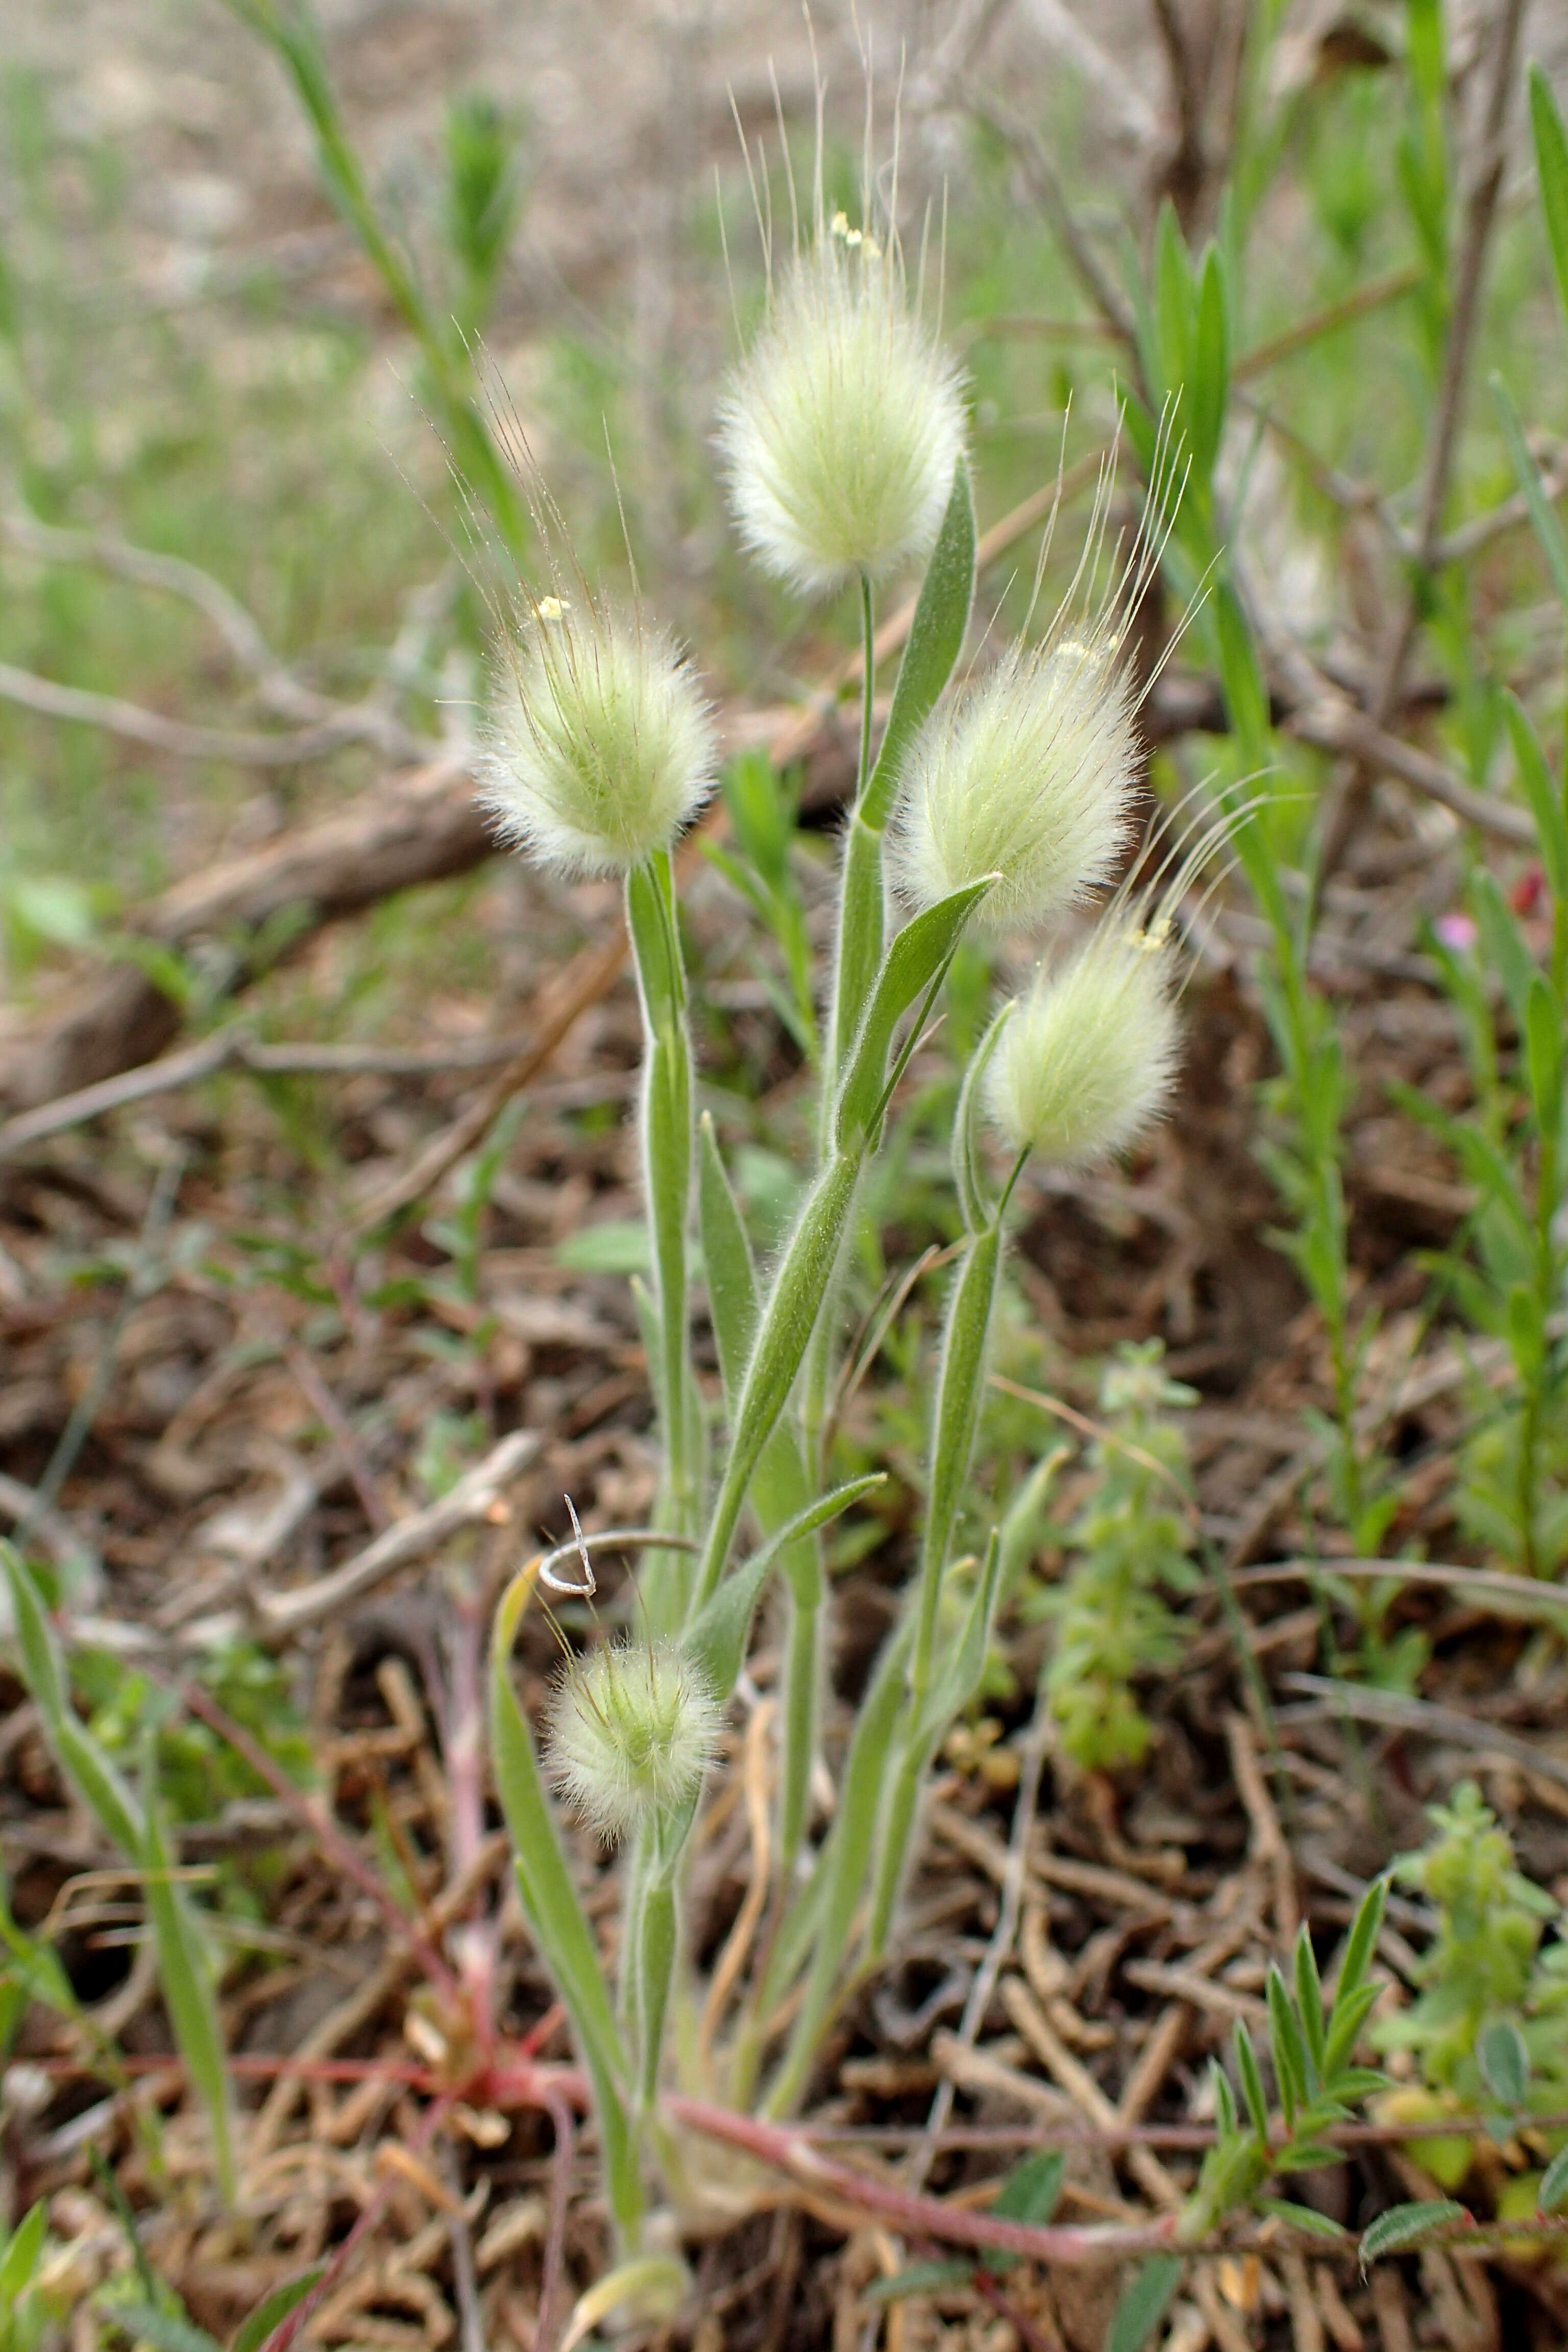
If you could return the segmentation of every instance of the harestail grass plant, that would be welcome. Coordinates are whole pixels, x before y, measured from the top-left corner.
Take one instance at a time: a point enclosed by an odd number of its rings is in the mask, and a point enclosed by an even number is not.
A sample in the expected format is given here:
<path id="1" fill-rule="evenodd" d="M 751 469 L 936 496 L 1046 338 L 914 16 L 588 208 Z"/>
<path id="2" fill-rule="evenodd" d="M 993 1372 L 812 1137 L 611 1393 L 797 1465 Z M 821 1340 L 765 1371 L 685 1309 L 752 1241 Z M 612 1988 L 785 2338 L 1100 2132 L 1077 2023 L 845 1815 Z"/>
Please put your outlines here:
<path id="1" fill-rule="evenodd" d="M 1148 524 L 1115 584 L 1095 605 L 1107 492 L 1073 596 L 1040 646 L 1012 646 L 949 693 L 969 627 L 976 544 L 956 373 L 910 303 L 895 229 L 867 197 L 858 228 L 826 216 L 820 186 L 765 320 L 721 404 L 719 443 L 731 503 L 742 536 L 766 566 L 810 594 L 858 584 L 866 634 L 865 709 L 856 798 L 842 856 L 827 1017 L 816 1060 L 816 1170 L 772 1269 L 761 1269 L 710 1120 L 693 1121 L 694 1079 L 674 858 L 677 836 L 701 803 L 712 770 L 701 698 L 691 674 L 637 607 L 613 611 L 563 561 L 543 593 L 498 610 L 484 794 L 507 835 L 546 865 L 622 875 L 644 1021 L 645 1076 L 639 1115 L 654 1286 L 642 1306 L 664 1463 L 658 1531 L 636 1576 L 628 1628 L 568 1664 L 542 1736 L 519 1709 L 508 1664 L 521 1615 L 540 1588 L 593 1591 L 593 1567 L 574 1547 L 519 1573 L 500 1605 L 490 1685 L 496 1771 L 531 1927 L 569 2011 L 597 2100 L 606 2185 L 627 2258 L 636 2254 L 650 2175 L 679 2187 L 682 2154 L 659 2122 L 668 2027 L 689 2011 L 679 1962 L 684 1859 L 720 1727 L 740 1685 L 754 1612 L 775 1572 L 789 1600 L 776 1719 L 773 1885 L 737 2015 L 726 2014 L 746 1948 L 720 1974 L 700 2029 L 668 2032 L 683 2063 L 741 2105 L 788 2114 L 811 2084 L 826 2032 L 856 1981 L 884 1957 L 916 1843 L 924 1777 L 938 1744 L 979 1685 L 1002 1580 L 996 1529 L 977 1559 L 955 1556 L 1011 1200 L 1028 1160 L 1078 1167 L 1127 1148 L 1159 1116 L 1180 1051 L 1173 910 L 1193 874 L 1189 860 L 1154 900 L 1124 888 L 1081 943 L 989 1022 L 963 1074 L 953 1137 L 953 1179 L 965 1229 L 951 1278 L 927 1454 L 919 1559 L 837 1777 L 832 1822 L 814 1837 L 813 1785 L 827 1601 L 817 1532 L 879 1482 L 828 1486 L 824 1422 L 840 1351 L 841 1271 L 900 1080 L 971 927 L 1038 937 L 1110 878 L 1131 832 L 1135 698 L 1118 660 L 1127 602 L 1146 578 L 1175 478 L 1171 448 L 1161 442 Z M 625 1850 L 618 1987 L 611 1987 L 577 1892 L 548 1792 Z M 875 596 L 910 562 L 930 559 L 879 749 L 872 742 Z M 722 1397 L 703 1396 L 686 1282 L 694 1206 Z M 558 519 L 531 481 L 537 539 L 559 541 Z M 981 1138 L 1000 1145 L 998 1184 Z"/>

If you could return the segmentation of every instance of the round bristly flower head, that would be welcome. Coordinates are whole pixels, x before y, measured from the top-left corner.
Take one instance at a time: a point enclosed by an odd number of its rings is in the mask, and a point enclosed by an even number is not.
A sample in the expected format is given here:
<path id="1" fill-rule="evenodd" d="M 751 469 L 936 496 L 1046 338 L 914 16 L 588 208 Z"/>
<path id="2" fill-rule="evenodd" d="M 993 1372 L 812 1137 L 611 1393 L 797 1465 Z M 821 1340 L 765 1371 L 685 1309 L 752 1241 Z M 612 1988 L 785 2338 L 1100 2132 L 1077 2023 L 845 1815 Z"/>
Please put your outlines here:
<path id="1" fill-rule="evenodd" d="M 1126 1150 L 1159 1117 L 1168 1097 L 1180 1055 L 1180 1025 L 1173 997 L 1174 968 L 1163 918 L 1149 931 L 1119 915 L 1104 921 L 1069 961 L 1056 971 L 1047 971 L 1014 1009 L 986 1074 L 984 1107 L 1009 1149 L 1070 1169 Z"/>
<path id="2" fill-rule="evenodd" d="M 708 709 L 692 673 L 669 642 L 639 618 L 586 597 L 548 596 L 522 609 L 492 667 L 489 709 L 481 742 L 480 797 L 505 840 L 564 874 L 625 873 L 653 852 L 668 847 L 707 797 L 716 774 L 716 750 Z"/>
<path id="3" fill-rule="evenodd" d="M 718 436 L 740 535 L 767 571 L 807 595 L 827 594 L 862 573 L 876 583 L 928 555 L 936 539 L 965 436 L 958 370 L 910 306 L 898 247 L 849 226 L 841 213 L 790 269 L 753 348 L 732 374 L 720 403 Z"/>
<path id="4" fill-rule="evenodd" d="M 1065 638 L 1037 652 L 1014 646 L 994 667 L 931 715 L 910 749 L 904 773 L 895 848 L 897 872 L 910 900 L 923 908 L 994 872 L 1001 876 L 975 919 L 992 933 L 1034 929 L 1110 878 L 1126 842 L 1139 759 L 1131 687 L 1111 640 L 1093 635 L 1089 639 Z"/>
<path id="5" fill-rule="evenodd" d="M 700 1671 L 677 1643 L 647 1640 L 610 1643 L 570 1663 L 557 1686 L 549 1714 L 549 1762 L 552 1782 L 570 1805 L 607 1842 L 627 1835 L 647 1819 L 673 1812 L 694 1799 L 717 1745 L 723 1711 Z"/>

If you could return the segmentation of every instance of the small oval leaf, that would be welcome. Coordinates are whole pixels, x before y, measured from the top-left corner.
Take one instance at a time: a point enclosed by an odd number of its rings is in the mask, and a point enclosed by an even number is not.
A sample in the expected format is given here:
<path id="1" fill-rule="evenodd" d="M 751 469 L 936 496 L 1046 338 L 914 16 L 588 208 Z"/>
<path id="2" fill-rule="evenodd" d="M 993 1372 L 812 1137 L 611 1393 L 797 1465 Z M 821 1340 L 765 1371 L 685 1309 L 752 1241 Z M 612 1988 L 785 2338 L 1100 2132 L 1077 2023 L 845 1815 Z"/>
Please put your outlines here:
<path id="1" fill-rule="evenodd" d="M 1527 2093 L 1531 2069 L 1528 2050 L 1518 2026 L 1507 2020 L 1494 2021 L 1483 2030 L 1477 2042 L 1477 2060 L 1485 2084 L 1500 2105 L 1513 2114 L 1523 2105 Z"/>
<path id="2" fill-rule="evenodd" d="M 1145 2263 L 1121 2294 L 1106 2341 L 1105 2352 L 1142 2352 L 1164 2318 L 1179 2285 L 1185 2264 L 1180 2256 L 1161 2256 Z"/>

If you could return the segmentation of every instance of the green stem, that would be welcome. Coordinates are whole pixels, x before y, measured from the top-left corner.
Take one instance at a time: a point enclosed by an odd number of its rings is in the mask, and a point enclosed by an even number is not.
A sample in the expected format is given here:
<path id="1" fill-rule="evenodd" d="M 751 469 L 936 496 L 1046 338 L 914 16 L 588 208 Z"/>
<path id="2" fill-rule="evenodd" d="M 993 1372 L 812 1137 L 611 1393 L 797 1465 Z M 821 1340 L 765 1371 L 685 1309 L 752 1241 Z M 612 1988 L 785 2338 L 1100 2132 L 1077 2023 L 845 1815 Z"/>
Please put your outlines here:
<path id="1" fill-rule="evenodd" d="M 863 674 L 859 757 L 856 794 L 840 868 L 831 1004 L 825 1042 L 825 1063 L 821 1098 L 824 1118 L 821 1148 L 825 1154 L 831 1147 L 831 1120 L 838 1077 L 847 1064 L 881 959 L 883 938 L 883 819 L 868 822 L 875 686 L 875 632 L 873 596 L 869 580 L 861 575 L 861 604 Z"/>
<path id="2" fill-rule="evenodd" d="M 868 575 L 860 573 L 863 674 L 860 748 L 857 792 L 858 803 L 864 800 L 872 767 L 871 751 L 873 727 L 876 660 L 873 592 Z"/>
<path id="3" fill-rule="evenodd" d="M 699 1421 L 690 1353 L 687 1254 L 694 1144 L 691 1053 L 685 1015 L 687 997 L 668 854 L 660 851 L 631 872 L 626 884 L 627 922 L 637 977 L 645 1034 L 644 1084 L 640 1109 L 642 1160 L 657 1313 L 658 1354 L 654 1381 L 662 1416 L 666 1485 L 662 1516 L 669 1532 L 690 1537 L 697 1533 Z M 673 1577 L 682 1589 L 689 1579 L 679 1564 Z"/>

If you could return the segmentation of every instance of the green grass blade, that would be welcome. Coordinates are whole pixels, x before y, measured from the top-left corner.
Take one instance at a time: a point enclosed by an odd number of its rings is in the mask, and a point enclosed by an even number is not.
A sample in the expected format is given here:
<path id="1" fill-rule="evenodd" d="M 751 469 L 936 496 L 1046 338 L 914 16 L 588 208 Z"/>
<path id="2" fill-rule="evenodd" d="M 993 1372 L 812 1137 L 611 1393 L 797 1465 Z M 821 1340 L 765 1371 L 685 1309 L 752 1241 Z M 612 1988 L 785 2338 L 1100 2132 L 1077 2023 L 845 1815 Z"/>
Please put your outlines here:
<path id="1" fill-rule="evenodd" d="M 1568 607 L 1568 536 L 1547 497 L 1539 468 L 1528 446 L 1516 405 L 1501 377 L 1494 373 L 1491 383 L 1511 461 L 1558 596 Z"/>
<path id="2" fill-rule="evenodd" d="M 111 1759 L 77 1717 L 69 1698 L 62 1657 L 40 1591 L 31 1572 L 12 1546 L 0 1541 L 0 1564 L 4 1565 L 11 1594 L 22 1673 L 39 1714 L 47 1739 L 60 1766 L 110 1839 L 132 1863 L 140 1860 L 144 1832 L 139 1807 Z"/>
<path id="3" fill-rule="evenodd" d="M 1531 65 L 1529 80 L 1531 123 L 1542 207 L 1550 248 L 1565 315 L 1568 319 L 1568 138 L 1551 88 L 1540 65 Z"/>
<path id="4" fill-rule="evenodd" d="M 327 2265 L 320 2262 L 297 2278 L 286 2282 L 270 2292 L 242 2323 L 230 2347 L 230 2352 L 258 2352 L 320 2282 Z"/>
<path id="5" fill-rule="evenodd" d="M 148 1769 L 142 1863 L 145 1874 L 143 1895 L 157 1954 L 161 1990 L 174 2036 L 194 2087 L 206 2109 L 212 2129 L 217 2181 L 224 2201 L 232 2203 L 236 2191 L 229 2080 L 211 1958 L 203 1932 L 182 1889 L 173 1877 L 177 1860 L 167 1841 L 152 1769 Z"/>

